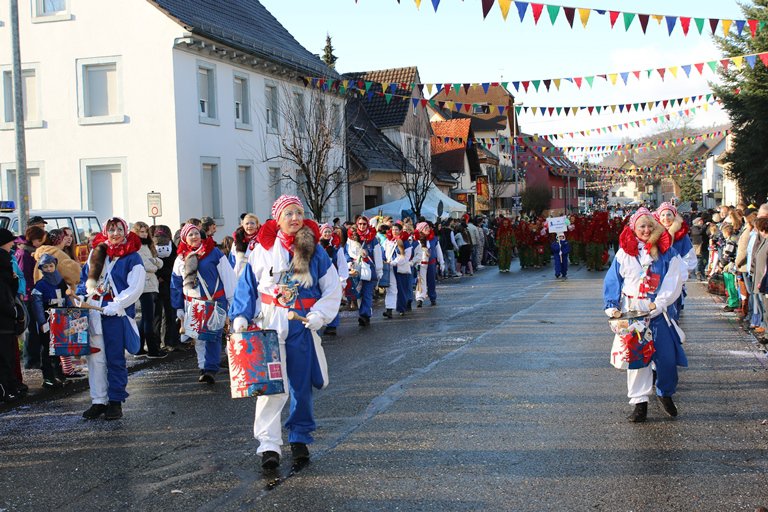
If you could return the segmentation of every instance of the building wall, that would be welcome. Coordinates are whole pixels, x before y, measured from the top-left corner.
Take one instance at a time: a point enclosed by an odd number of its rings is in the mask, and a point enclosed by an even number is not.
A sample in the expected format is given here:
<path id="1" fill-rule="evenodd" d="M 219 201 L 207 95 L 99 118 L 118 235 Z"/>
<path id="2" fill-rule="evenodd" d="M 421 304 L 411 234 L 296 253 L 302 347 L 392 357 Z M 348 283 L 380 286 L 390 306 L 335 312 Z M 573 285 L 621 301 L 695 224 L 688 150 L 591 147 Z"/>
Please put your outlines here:
<path id="1" fill-rule="evenodd" d="M 88 171 L 115 165 L 121 172 L 111 175 L 114 213 L 132 220 L 147 220 L 146 192 L 153 190 L 163 193 L 164 207 L 173 213 L 176 184 L 176 143 L 175 139 L 172 61 L 172 39 L 183 32 L 181 28 L 147 2 L 122 2 L 115 0 L 80 0 L 70 2 L 71 11 L 60 20 L 33 23 L 32 11 L 35 2 L 19 2 L 22 68 L 34 63 L 39 94 L 39 127 L 26 129 L 26 141 L 28 168 L 39 167 L 41 187 L 31 193 L 40 195 L 31 201 L 40 207 L 62 209 L 87 209 L 95 203 L 104 206 L 109 199 L 100 196 L 105 180 L 96 178 Z M 82 90 L 82 83 L 78 81 L 78 59 L 93 59 L 117 57 L 117 81 L 119 122 L 100 124 L 84 124 L 78 113 L 78 96 Z M 14 133 L 12 129 L 0 130 L 0 164 L 2 179 L 1 195 L 9 198 L 8 170 L 15 168 Z M 11 64 L 10 27 L 7 21 L 0 29 L 0 64 Z M 140 32 L 128 28 L 141 27 Z"/>

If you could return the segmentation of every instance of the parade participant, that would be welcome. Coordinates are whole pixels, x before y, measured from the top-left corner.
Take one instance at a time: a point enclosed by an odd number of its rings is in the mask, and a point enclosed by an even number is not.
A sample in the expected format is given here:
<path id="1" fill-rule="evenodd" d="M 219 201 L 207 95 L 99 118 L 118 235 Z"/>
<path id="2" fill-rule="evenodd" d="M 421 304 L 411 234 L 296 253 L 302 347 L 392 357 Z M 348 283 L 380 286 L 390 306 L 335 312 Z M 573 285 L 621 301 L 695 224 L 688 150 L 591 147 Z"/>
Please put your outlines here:
<path id="1" fill-rule="evenodd" d="M 135 313 L 135 304 L 143 293 L 145 281 L 145 270 L 138 252 L 142 243 L 135 233 L 129 231 L 127 221 L 114 216 L 104 223 L 103 231 L 94 237 L 88 261 L 82 270 L 80 284 L 77 290 L 78 295 L 87 295 L 89 304 L 103 308 L 101 312 L 91 311 L 89 318 L 90 346 L 99 350 L 86 357 L 88 361 L 88 377 L 92 406 L 83 413 L 83 418 L 91 420 L 103 415 L 105 420 L 115 420 L 122 417 L 122 404 L 129 395 L 126 390 L 128 378 L 125 351 L 138 352 L 139 344 L 138 328 L 133 320 Z"/>
<path id="2" fill-rule="evenodd" d="M 320 227 L 320 244 L 325 250 L 335 267 L 339 276 L 340 284 L 342 291 L 346 288 L 349 271 L 345 253 L 341 248 L 341 241 L 338 235 L 330 224 L 325 224 Z M 340 315 L 338 312 L 333 320 L 326 325 L 323 335 L 335 336 L 337 328 L 340 322 Z"/>
<path id="3" fill-rule="evenodd" d="M 654 213 L 654 216 L 668 232 L 673 240 L 673 246 L 685 263 L 682 276 L 683 282 L 687 281 L 690 273 L 695 272 L 697 265 L 697 258 L 696 253 L 690 238 L 688 235 L 689 229 L 688 225 L 679 214 L 675 206 L 668 202 L 663 202 Z M 675 308 L 671 313 L 675 315 L 677 321 L 683 308 L 683 301 L 686 294 L 685 285 L 683 285 L 683 290 L 680 296 L 675 303 Z"/>
<path id="4" fill-rule="evenodd" d="M 260 222 L 257 216 L 250 213 L 244 215 L 240 225 L 235 231 L 232 236 L 234 240 L 233 250 L 229 254 L 229 259 L 238 277 L 240 276 L 250 254 L 258 242 L 258 232 L 260 228 Z"/>
<path id="5" fill-rule="evenodd" d="M 733 224 L 723 223 L 720 230 L 724 241 L 718 264 L 719 269 L 722 273 L 727 297 L 726 305 L 724 306 L 723 311 L 728 312 L 733 312 L 738 308 L 740 303 L 738 290 L 736 284 L 736 269 L 735 260 L 738 243 L 738 236 L 735 232 Z"/>
<path id="6" fill-rule="evenodd" d="M 265 223 L 260 232 L 260 243 L 251 254 L 247 265 L 238 282 L 237 291 L 229 312 L 236 333 L 245 330 L 250 322 L 255 322 L 261 329 L 275 329 L 279 337 L 281 356 L 286 365 L 291 402 L 286 426 L 294 464 L 307 463 L 310 455 L 307 445 L 313 442 L 312 432 L 316 429 L 312 408 L 312 387 L 322 388 L 328 385 L 327 368 L 320 338 L 316 332 L 337 315 L 341 297 L 340 279 L 331 260 L 319 244 L 318 226 L 313 221 L 304 219 L 304 207 L 297 196 L 283 195 L 276 200 L 272 207 L 272 219 Z M 261 466 L 266 470 L 272 470 L 279 465 L 282 441 L 280 419 L 282 410 L 289 397 L 289 393 L 257 397 L 254 427 L 254 436 L 260 442 L 257 452 L 262 457 Z M 289 310 L 296 310 L 306 321 L 288 320 Z"/>
<path id="7" fill-rule="evenodd" d="M 177 249 L 171 238 L 171 229 L 165 225 L 153 226 L 152 233 L 153 240 L 158 256 L 162 261 L 164 265 L 155 273 L 158 280 L 158 294 L 154 309 L 153 330 L 156 337 L 160 339 L 164 330 L 164 346 L 170 351 L 178 349 L 180 341 L 176 312 L 171 303 L 171 280 Z"/>
<path id="8" fill-rule="evenodd" d="M 542 219 L 536 219 L 530 226 L 531 237 L 533 246 L 533 265 L 535 269 L 541 268 L 544 264 L 545 243 L 547 242 L 548 236 L 547 230 L 543 225 Z"/>
<path id="9" fill-rule="evenodd" d="M 226 258 L 216 245 L 212 237 L 202 239 L 200 230 L 194 224 L 186 224 L 182 229 L 180 235 L 180 244 L 177 251 L 178 256 L 174 264 L 171 279 L 171 301 L 183 326 L 190 303 L 195 299 L 213 301 L 226 312 L 234 293 L 237 281 L 234 271 Z M 220 328 L 204 332 L 193 333 L 184 332 L 195 339 L 195 346 L 199 371 L 198 382 L 213 385 L 220 365 L 223 324 Z"/>
<path id="10" fill-rule="evenodd" d="M 562 276 L 563 280 L 567 279 L 568 263 L 568 255 L 570 252 L 570 246 L 563 233 L 558 233 L 555 240 L 551 245 L 551 249 L 554 261 L 555 276 L 557 280 Z"/>
<path id="11" fill-rule="evenodd" d="M 385 311 L 382 316 L 391 319 L 393 316 L 393 310 L 397 308 L 399 295 L 397 279 L 395 275 L 398 267 L 403 262 L 407 263 L 405 256 L 405 248 L 404 243 L 401 237 L 401 227 L 398 223 L 388 229 L 386 233 L 386 238 L 382 246 L 383 252 L 383 265 L 389 266 L 390 270 L 389 284 L 386 288 L 385 297 Z M 402 311 L 398 310 L 398 312 L 404 312 L 404 303 Z"/>
<path id="12" fill-rule="evenodd" d="M 587 270 L 602 271 L 607 261 L 606 255 L 608 240 L 609 224 L 608 213 L 604 211 L 595 211 L 592 216 L 587 233 Z"/>
<path id="13" fill-rule="evenodd" d="M 419 255 L 420 251 L 420 246 L 411 217 L 405 217 L 403 220 L 403 235 L 406 248 L 410 245 L 411 251 L 410 262 L 409 260 L 410 271 L 408 278 L 406 309 L 411 311 L 414 298 L 414 291 L 417 271 L 417 267 L 420 263 Z M 465 239 L 468 240 L 467 234 Z"/>
<path id="14" fill-rule="evenodd" d="M 410 246 L 408 233 L 403 230 L 401 223 L 394 223 L 390 232 L 390 239 L 388 243 L 395 246 L 394 252 L 395 256 L 392 265 L 390 288 L 394 280 L 395 290 L 387 289 L 387 298 L 391 292 L 396 296 L 395 305 L 394 307 L 400 316 L 404 316 L 407 309 L 408 299 L 408 287 L 410 283 L 411 267 L 410 262 L 412 254 L 412 247 Z M 387 248 L 391 251 L 391 246 Z"/>
<path id="15" fill-rule="evenodd" d="M 708 258 L 708 249 L 709 241 L 704 220 L 702 217 L 696 217 L 693 221 L 690 233 L 691 241 L 697 257 L 696 277 L 699 281 L 704 280 Z"/>
<path id="16" fill-rule="evenodd" d="M 429 222 L 420 222 L 415 228 L 422 246 L 420 274 L 419 279 L 423 286 L 417 288 L 416 298 L 417 302 L 417 307 L 421 307 L 424 302 L 428 297 L 432 306 L 436 306 L 436 281 L 438 264 L 441 269 L 445 265 L 441 246 Z"/>
<path id="17" fill-rule="evenodd" d="M 43 276 L 35 285 L 30 295 L 31 316 L 34 321 L 29 324 L 30 336 L 36 336 L 40 338 L 40 345 L 44 348 L 40 351 L 41 367 L 43 378 L 43 387 L 49 389 L 61 388 L 65 382 L 58 363 L 60 358 L 51 355 L 47 341 L 50 331 L 48 316 L 50 308 L 72 307 L 73 303 L 67 293 L 68 286 L 56 269 L 57 263 L 56 258 L 48 254 L 44 254 L 38 263 Z"/>
<path id="18" fill-rule="evenodd" d="M 357 218 L 355 227 L 350 229 L 349 237 L 354 231 L 359 237 L 362 251 L 361 256 L 361 267 L 367 266 L 369 270 L 363 270 L 360 274 L 360 302 L 358 314 L 358 322 L 360 326 L 368 326 L 373 312 L 373 296 L 375 285 L 381 277 L 383 272 L 382 261 L 382 256 L 376 236 L 376 230 L 369 225 L 368 218 L 362 215 Z"/>
<path id="19" fill-rule="evenodd" d="M 500 221 L 496 236 L 499 255 L 498 262 L 499 268 L 499 272 L 508 273 L 511 264 L 512 256 L 516 241 L 513 226 L 511 220 L 508 218 L 503 217 Z"/>
<path id="20" fill-rule="evenodd" d="M 605 313 L 610 317 L 615 318 L 628 311 L 650 312 L 648 316 L 655 349 L 652 360 L 656 367 L 657 377 L 655 384 L 657 396 L 665 412 L 672 417 L 677 416 L 677 409 L 672 399 L 677 387 L 678 379 L 677 366 L 687 366 L 687 361 L 682 345 L 679 327 L 667 312 L 681 292 L 684 263 L 672 246 L 671 237 L 646 208 L 640 208 L 632 217 L 620 236 L 620 248 L 604 280 Z M 648 396 L 652 393 L 654 383 L 652 369 L 649 365 L 639 369 L 627 369 L 627 382 L 629 403 L 635 406 L 628 419 L 632 422 L 642 422 L 646 420 Z"/>

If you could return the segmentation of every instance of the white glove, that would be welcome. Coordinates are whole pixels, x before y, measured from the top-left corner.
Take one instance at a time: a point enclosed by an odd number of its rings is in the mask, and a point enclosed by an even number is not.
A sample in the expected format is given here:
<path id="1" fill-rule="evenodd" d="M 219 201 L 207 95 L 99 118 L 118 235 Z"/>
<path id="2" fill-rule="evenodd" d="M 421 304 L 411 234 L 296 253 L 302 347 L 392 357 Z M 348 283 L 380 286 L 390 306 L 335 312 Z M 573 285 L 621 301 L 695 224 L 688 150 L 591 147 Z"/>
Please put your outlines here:
<path id="1" fill-rule="evenodd" d="M 608 317 L 613 318 L 614 318 L 615 313 L 619 311 L 617 308 L 607 308 L 606 310 L 605 308 L 605 313 Z"/>
<path id="2" fill-rule="evenodd" d="M 182 322 L 184 321 L 185 313 L 183 309 L 178 309 L 176 312 L 177 319 L 181 321 Z"/>
<path id="3" fill-rule="evenodd" d="M 663 314 L 666 308 L 656 305 L 656 307 L 652 310 L 650 312 L 648 316 L 648 319 L 652 319 L 657 317 Z"/>
<path id="4" fill-rule="evenodd" d="M 232 324 L 232 328 L 234 332 L 244 332 L 248 326 L 248 322 L 245 317 L 239 316 L 235 318 Z"/>
<path id="5" fill-rule="evenodd" d="M 115 302 L 111 302 L 103 308 L 102 315 L 109 316 L 124 316 L 125 312 L 119 304 Z"/>
<path id="6" fill-rule="evenodd" d="M 48 322 L 45 323 L 41 325 L 40 330 L 42 333 L 48 333 L 50 329 L 50 327 Z"/>
<path id="7" fill-rule="evenodd" d="M 315 312 L 309 312 L 306 316 L 307 321 L 302 324 L 308 329 L 315 331 L 319 330 L 324 324 L 323 318 L 319 313 Z"/>

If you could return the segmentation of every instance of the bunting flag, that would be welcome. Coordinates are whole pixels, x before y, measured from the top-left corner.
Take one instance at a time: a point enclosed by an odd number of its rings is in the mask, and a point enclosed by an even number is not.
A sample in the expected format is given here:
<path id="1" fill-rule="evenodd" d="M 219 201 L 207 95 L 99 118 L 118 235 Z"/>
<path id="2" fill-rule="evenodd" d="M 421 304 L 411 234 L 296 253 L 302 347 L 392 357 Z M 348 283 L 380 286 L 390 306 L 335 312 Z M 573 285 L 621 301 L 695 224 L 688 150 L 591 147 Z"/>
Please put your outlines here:
<path id="1" fill-rule="evenodd" d="M 369 90 L 373 84 L 377 84 L 382 90 L 395 89 L 406 98 L 410 98 L 415 87 L 422 91 L 426 88 L 430 95 L 433 89 L 439 94 L 442 90 L 459 92 L 480 89 L 487 93 L 489 87 L 501 87 L 518 92 L 528 92 L 532 85 L 536 91 L 541 91 L 542 86 L 549 93 L 553 87 L 558 92 L 563 82 L 571 83 L 580 89 L 586 87 L 593 88 L 596 78 L 607 82 L 614 86 L 618 84 L 626 85 L 633 80 L 643 80 L 658 76 L 662 81 L 681 78 L 690 78 L 694 71 L 702 77 L 706 71 L 714 74 L 720 69 L 726 70 L 731 66 L 741 70 L 745 65 L 753 69 L 759 62 L 768 69 L 768 51 L 690 64 L 681 64 L 660 68 L 596 74 L 587 76 L 496 82 L 491 81 L 478 83 L 386 83 L 358 80 L 330 80 L 322 78 L 303 77 L 304 86 L 320 87 L 324 90 L 338 92 L 343 84 L 345 89 L 362 89 Z"/>
<path id="2" fill-rule="evenodd" d="M 621 17 L 625 32 L 629 31 L 636 19 L 643 34 L 647 34 L 647 28 L 651 19 L 657 22 L 657 26 L 665 28 L 670 37 L 678 25 L 684 37 L 687 37 L 690 31 L 690 24 L 693 19 L 696 26 L 698 35 L 703 35 L 705 24 L 709 27 L 711 35 L 715 35 L 719 25 L 724 36 L 728 36 L 733 26 L 738 36 L 742 35 L 746 26 L 751 37 L 755 37 L 758 30 L 762 30 L 767 22 L 754 19 L 738 19 L 712 18 L 627 12 L 612 10 L 575 7 L 529 2 L 514 0 L 520 22 L 523 23 L 529 10 L 536 26 L 545 7 L 550 21 L 553 27 L 562 10 L 566 23 L 573 29 L 576 11 L 583 28 L 587 29 L 588 22 L 597 18 L 608 19 L 611 29 L 615 29 L 617 20 Z M 512 0 L 497 0 L 503 19 L 507 20 Z M 487 17 L 491 10 L 495 0 L 481 0 L 483 20 Z M 433 9 L 436 13 L 441 0 L 432 0 Z M 417 10 L 421 4 L 421 0 L 414 0 Z"/>

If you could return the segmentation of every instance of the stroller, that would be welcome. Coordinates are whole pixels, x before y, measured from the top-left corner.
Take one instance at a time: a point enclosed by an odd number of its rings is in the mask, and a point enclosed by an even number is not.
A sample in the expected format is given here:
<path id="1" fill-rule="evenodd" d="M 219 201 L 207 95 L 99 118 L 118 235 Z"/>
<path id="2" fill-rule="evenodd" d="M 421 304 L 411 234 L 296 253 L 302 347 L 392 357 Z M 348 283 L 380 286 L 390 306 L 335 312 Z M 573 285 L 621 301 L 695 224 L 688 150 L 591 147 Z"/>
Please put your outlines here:
<path id="1" fill-rule="evenodd" d="M 490 233 L 485 237 L 484 252 L 482 260 L 482 264 L 488 266 L 497 266 L 498 264 L 497 248 L 496 246 L 494 234 Z"/>

